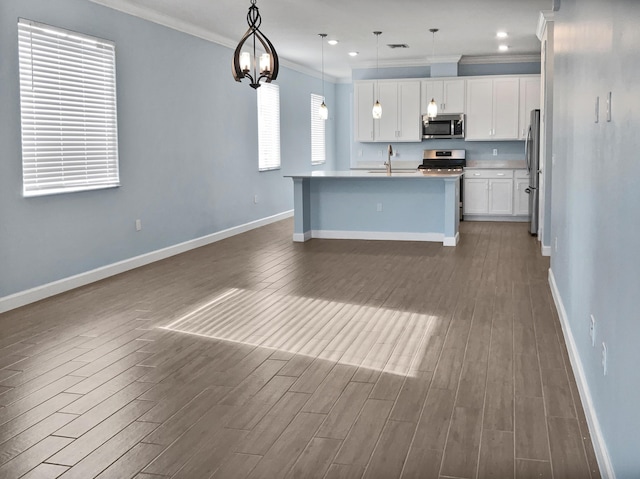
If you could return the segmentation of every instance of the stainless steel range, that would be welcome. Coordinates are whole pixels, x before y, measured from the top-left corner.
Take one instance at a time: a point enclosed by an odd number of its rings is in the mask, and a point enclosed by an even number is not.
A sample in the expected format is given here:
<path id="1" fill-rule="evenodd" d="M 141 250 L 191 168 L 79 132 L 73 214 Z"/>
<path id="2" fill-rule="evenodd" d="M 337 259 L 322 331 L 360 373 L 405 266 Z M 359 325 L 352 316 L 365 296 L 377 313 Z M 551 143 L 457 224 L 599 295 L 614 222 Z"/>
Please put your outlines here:
<path id="1" fill-rule="evenodd" d="M 423 150 L 423 160 L 422 164 L 418 166 L 419 169 L 431 172 L 462 172 L 464 166 L 466 166 L 466 150 Z"/>
<path id="2" fill-rule="evenodd" d="M 458 172 L 462 173 L 463 169 L 466 165 L 466 150 L 423 150 L 423 160 L 422 164 L 418 166 L 419 170 L 427 172 Z M 459 205 L 460 211 L 460 220 L 463 220 L 463 190 L 461 181 L 460 188 L 460 201 Z"/>

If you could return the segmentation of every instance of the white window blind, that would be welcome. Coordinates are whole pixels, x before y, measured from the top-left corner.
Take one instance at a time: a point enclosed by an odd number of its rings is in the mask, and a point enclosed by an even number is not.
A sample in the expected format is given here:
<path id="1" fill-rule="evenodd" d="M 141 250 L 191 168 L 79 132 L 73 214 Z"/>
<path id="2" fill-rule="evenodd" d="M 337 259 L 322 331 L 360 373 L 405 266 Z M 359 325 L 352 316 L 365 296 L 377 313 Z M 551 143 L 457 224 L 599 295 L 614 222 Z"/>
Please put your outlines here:
<path id="1" fill-rule="evenodd" d="M 280 134 L 279 87 L 270 83 L 263 83 L 257 90 L 258 113 L 259 167 L 260 171 L 279 169 L 281 165 L 280 150 Z"/>
<path id="2" fill-rule="evenodd" d="M 323 97 L 315 94 L 311 94 L 311 165 L 317 165 L 324 164 L 326 160 L 325 139 L 325 127 L 326 121 L 320 118 L 319 109 L 323 101 Z"/>
<path id="3" fill-rule="evenodd" d="M 23 196 L 33 196 L 119 186 L 116 108 L 115 47 L 112 42 L 19 18 L 19 61 L 22 140 Z"/>

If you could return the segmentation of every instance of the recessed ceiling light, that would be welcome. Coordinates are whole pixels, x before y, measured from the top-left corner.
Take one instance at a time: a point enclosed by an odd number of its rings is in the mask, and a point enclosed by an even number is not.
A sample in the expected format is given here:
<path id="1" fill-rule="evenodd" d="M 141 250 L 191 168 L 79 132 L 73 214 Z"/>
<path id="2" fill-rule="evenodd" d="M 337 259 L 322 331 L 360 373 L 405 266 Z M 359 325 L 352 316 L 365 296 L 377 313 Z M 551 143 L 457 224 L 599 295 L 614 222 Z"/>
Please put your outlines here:
<path id="1" fill-rule="evenodd" d="M 497 38 L 507 38 L 508 36 L 507 32 L 503 31 L 498 31 L 496 35 Z"/>
<path id="2" fill-rule="evenodd" d="M 333 46 L 334 45 L 338 44 L 338 40 L 328 40 L 328 44 Z"/>
<path id="3" fill-rule="evenodd" d="M 509 47 L 510 46 L 506 45 L 502 44 L 503 45 L 499 45 L 499 51 L 508 51 Z"/>
<path id="4" fill-rule="evenodd" d="M 360 52 L 352 51 L 348 53 L 348 55 L 354 57 L 358 55 L 359 53 Z"/>

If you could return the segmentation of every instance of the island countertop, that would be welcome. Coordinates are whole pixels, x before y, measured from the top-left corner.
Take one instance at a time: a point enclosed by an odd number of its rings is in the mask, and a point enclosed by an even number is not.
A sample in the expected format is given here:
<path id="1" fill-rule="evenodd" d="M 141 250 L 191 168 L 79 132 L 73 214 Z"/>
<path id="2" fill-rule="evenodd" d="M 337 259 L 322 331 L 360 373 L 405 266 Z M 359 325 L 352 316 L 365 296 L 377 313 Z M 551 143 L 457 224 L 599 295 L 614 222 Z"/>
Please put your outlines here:
<path id="1" fill-rule="evenodd" d="M 285 174 L 284 177 L 299 178 L 348 178 L 352 179 L 361 178 L 377 178 L 381 179 L 390 178 L 423 178 L 427 179 L 434 178 L 460 178 L 465 173 L 461 172 L 428 172 L 420 170 L 399 170 L 392 170 L 391 175 L 387 175 L 385 170 L 353 170 L 331 171 L 310 171 L 293 174 Z"/>

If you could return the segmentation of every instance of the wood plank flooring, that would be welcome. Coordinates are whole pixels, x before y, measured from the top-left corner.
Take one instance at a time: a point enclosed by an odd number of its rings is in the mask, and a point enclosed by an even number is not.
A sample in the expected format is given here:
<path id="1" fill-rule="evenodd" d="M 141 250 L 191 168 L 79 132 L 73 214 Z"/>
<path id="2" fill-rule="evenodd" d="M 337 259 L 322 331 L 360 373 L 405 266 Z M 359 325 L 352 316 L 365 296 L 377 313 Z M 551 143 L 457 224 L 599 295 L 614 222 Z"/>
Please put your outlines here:
<path id="1" fill-rule="evenodd" d="M 315 240 L 302 244 L 291 242 L 292 220 L 286 220 L 0 315 L 0 477 L 5 478 L 259 478 L 457 478 L 461 479 L 600 478 L 594 452 L 547 281 L 548 259 L 541 257 L 537 241 L 529 236 L 525 224 L 463 222 L 460 244 L 453 249 L 430 243 Z"/>

